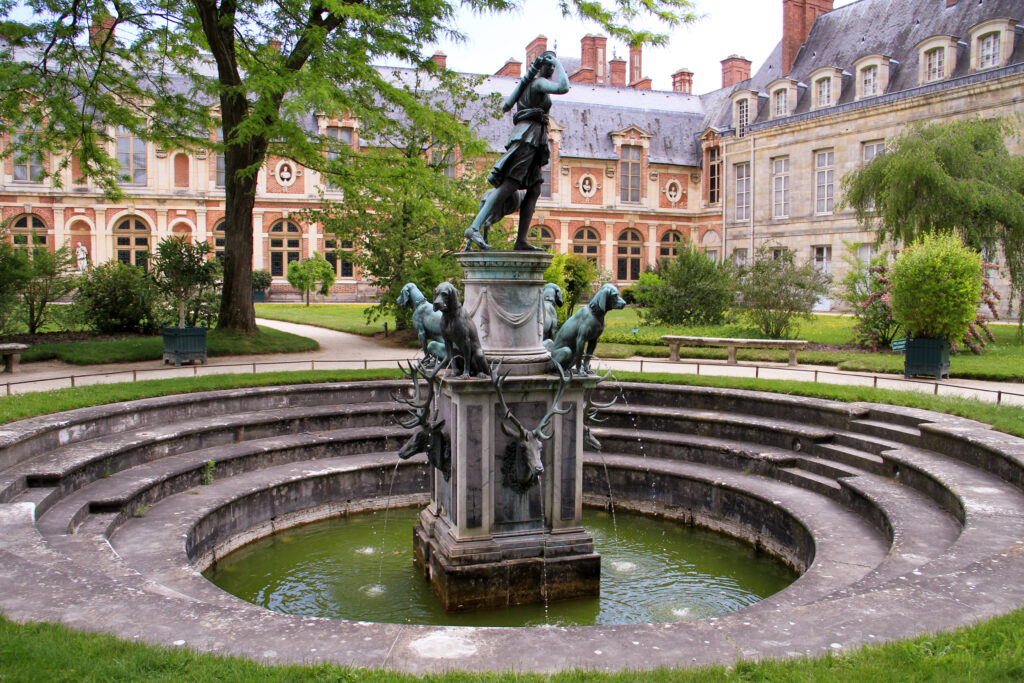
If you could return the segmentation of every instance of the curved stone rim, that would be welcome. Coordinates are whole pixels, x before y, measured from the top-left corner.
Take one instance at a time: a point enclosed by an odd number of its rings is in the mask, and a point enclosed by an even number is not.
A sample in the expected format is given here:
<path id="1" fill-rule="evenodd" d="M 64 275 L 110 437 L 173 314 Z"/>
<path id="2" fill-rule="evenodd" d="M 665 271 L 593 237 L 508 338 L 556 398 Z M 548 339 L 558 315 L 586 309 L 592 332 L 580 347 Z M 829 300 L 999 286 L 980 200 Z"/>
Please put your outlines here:
<path id="1" fill-rule="evenodd" d="M 0 605 L 10 617 L 20 620 L 50 620 L 165 645 L 183 644 L 206 651 L 235 653 L 271 662 L 333 661 L 356 666 L 382 666 L 421 673 L 454 669 L 552 671 L 567 668 L 626 669 L 736 662 L 740 659 L 813 655 L 962 626 L 1024 605 L 1024 587 L 1019 580 L 1024 561 L 1024 504 L 987 509 L 966 506 L 967 524 L 998 521 L 1008 533 L 1001 547 L 960 547 L 961 561 L 951 569 L 909 574 L 869 590 L 838 593 L 806 605 L 771 603 L 771 599 L 722 617 L 684 623 L 605 627 L 539 627 L 519 629 L 436 627 L 332 621 L 275 614 L 232 598 L 198 597 L 174 589 L 150 568 L 133 566 L 106 547 L 106 534 L 69 536 L 61 547 L 49 547 L 36 527 L 32 502 L 0 503 L 0 575 L 7 589 Z M 895 411 L 924 421 L 920 430 L 929 439 L 992 454 L 986 466 L 1019 483 L 1024 455 L 1024 440 L 994 432 L 981 423 L 913 408 Z M 51 427 L 64 434 L 74 430 L 75 421 L 67 414 L 23 421 L 4 430 L 7 443 L 18 443 L 17 425 L 32 429 Z M 791 404 L 834 406 L 838 415 L 852 408 L 848 403 L 796 399 Z M 726 399 L 765 395 L 743 390 L 706 390 Z M 296 481 L 323 475 L 324 461 L 315 461 Z M 170 574 L 196 571 L 174 563 L 155 568 Z M 131 404 L 113 404 L 110 412 L 131 413 Z M 289 387 L 272 387 L 264 394 L 287 393 Z M 639 385 L 646 389 L 677 390 L 674 386 Z M 78 417 L 105 411 L 87 408 Z M 356 472 L 352 461 L 337 464 Z"/>

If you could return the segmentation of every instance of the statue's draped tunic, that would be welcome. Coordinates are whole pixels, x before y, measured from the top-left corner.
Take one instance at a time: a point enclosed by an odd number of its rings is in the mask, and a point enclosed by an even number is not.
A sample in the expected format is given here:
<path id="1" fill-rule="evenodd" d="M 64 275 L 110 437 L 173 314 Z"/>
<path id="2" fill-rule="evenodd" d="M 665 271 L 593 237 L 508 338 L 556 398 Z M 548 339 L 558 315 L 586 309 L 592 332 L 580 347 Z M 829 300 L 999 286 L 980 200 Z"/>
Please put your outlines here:
<path id="1" fill-rule="evenodd" d="M 544 182 L 541 172 L 542 167 L 548 163 L 550 155 L 548 140 L 548 112 L 551 107 L 551 99 L 548 94 L 532 87 L 532 82 L 517 99 L 517 111 L 513 118 L 514 127 L 506 147 L 506 152 L 497 162 L 488 177 L 489 182 L 495 187 L 500 186 L 504 180 L 510 178 L 515 179 L 520 189 L 526 189 L 533 185 Z"/>

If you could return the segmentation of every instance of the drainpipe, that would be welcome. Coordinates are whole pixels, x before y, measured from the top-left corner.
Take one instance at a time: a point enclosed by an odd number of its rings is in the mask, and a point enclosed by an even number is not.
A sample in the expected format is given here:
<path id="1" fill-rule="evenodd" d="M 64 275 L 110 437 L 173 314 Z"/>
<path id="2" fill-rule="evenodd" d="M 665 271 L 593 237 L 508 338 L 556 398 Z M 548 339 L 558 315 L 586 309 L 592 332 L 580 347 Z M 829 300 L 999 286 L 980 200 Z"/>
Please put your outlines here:
<path id="1" fill-rule="evenodd" d="M 756 138 L 751 133 L 750 140 L 750 198 L 751 204 L 750 219 L 750 246 L 748 254 L 748 263 L 754 258 L 754 221 L 756 201 L 755 183 L 754 179 L 755 175 L 754 171 Z"/>

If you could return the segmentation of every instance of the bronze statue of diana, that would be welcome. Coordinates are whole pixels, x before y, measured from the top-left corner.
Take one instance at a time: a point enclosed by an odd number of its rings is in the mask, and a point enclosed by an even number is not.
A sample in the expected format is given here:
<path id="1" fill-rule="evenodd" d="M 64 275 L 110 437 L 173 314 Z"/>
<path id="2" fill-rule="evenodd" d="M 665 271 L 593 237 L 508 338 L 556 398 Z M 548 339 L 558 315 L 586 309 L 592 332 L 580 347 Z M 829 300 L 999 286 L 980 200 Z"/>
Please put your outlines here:
<path id="1" fill-rule="evenodd" d="M 569 81 L 565 71 L 553 52 L 547 50 L 533 62 L 524 78 L 520 81 L 504 103 L 503 110 L 507 112 L 516 104 L 517 110 L 513 117 L 514 127 L 504 154 L 495 165 L 487 179 L 495 187 L 484 194 L 479 211 L 472 224 L 465 232 L 467 240 L 466 251 L 473 243 L 482 249 L 490 249 L 487 239 L 488 230 L 491 225 L 518 208 L 520 219 L 514 250 L 541 250 L 527 241 L 527 235 L 543 181 L 541 170 L 549 161 L 550 154 L 548 138 L 548 113 L 551 107 L 551 94 L 563 94 L 569 91 Z"/>

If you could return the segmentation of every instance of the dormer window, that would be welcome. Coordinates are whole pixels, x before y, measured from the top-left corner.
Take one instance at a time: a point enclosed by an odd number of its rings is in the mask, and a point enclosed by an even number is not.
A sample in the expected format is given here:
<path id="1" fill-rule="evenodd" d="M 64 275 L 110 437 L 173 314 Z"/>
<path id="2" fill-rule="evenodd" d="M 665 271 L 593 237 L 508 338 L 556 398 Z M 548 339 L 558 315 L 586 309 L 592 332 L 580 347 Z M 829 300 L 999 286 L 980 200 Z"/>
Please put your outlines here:
<path id="1" fill-rule="evenodd" d="M 863 68 L 861 72 L 861 86 L 863 97 L 869 97 L 877 95 L 878 73 L 878 67 L 874 65 Z"/>
<path id="2" fill-rule="evenodd" d="M 757 93 L 749 90 L 742 90 L 733 94 L 732 98 L 733 106 L 733 126 L 738 137 L 743 137 L 756 116 L 757 112 Z"/>
<path id="3" fill-rule="evenodd" d="M 784 89 L 780 89 L 774 92 L 773 97 L 774 105 L 773 103 L 774 115 L 776 117 L 781 117 L 789 115 L 788 91 Z"/>
<path id="4" fill-rule="evenodd" d="M 972 27 L 969 32 L 970 36 L 971 67 L 972 71 L 996 68 L 1004 66 L 1008 63 L 1013 50 L 1017 21 L 1005 18 L 997 18 L 984 21 Z"/>
<path id="5" fill-rule="evenodd" d="M 955 66 L 957 51 L 957 38 L 941 35 L 932 37 L 918 43 L 916 47 L 919 58 L 918 80 L 921 85 L 947 79 L 951 76 Z"/>
<path id="6" fill-rule="evenodd" d="M 820 79 L 815 82 L 815 94 L 817 107 L 826 107 L 832 105 L 831 80 L 830 76 Z"/>
<path id="7" fill-rule="evenodd" d="M 997 31 L 983 36 L 979 41 L 978 69 L 982 69 L 991 68 L 999 65 L 1000 49 L 1000 35 Z"/>
<path id="8" fill-rule="evenodd" d="M 737 121 L 736 126 L 738 131 L 742 132 L 749 126 L 749 100 L 743 99 L 738 102 L 737 107 Z"/>
<path id="9" fill-rule="evenodd" d="M 862 57 L 854 62 L 855 84 L 855 99 L 858 100 L 870 97 L 874 97 L 884 94 L 888 86 L 890 69 L 890 61 L 888 57 L 878 54 L 873 54 Z"/>
<path id="10" fill-rule="evenodd" d="M 935 48 L 925 53 L 925 65 L 926 81 L 930 82 L 943 79 L 945 74 L 944 56 L 945 48 Z"/>
<path id="11" fill-rule="evenodd" d="M 809 76 L 812 92 L 812 109 L 816 109 L 833 106 L 839 102 L 842 79 L 842 70 L 832 67 L 823 67 L 812 72 Z"/>

